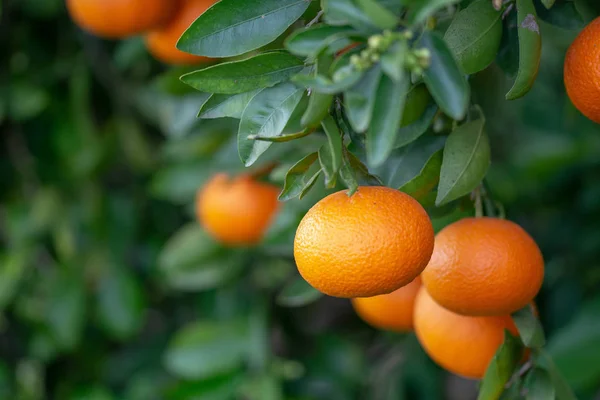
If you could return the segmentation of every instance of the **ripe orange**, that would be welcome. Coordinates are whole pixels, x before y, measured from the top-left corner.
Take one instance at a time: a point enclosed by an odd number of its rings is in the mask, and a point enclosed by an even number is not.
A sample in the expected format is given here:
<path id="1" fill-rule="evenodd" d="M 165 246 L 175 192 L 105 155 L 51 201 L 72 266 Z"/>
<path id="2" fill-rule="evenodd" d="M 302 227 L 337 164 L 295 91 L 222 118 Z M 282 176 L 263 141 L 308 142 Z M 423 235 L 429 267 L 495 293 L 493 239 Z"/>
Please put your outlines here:
<path id="1" fill-rule="evenodd" d="M 66 0 L 67 8 L 73 20 L 82 28 L 100 37 L 113 38 L 124 38 L 142 33 L 166 23 L 176 9 L 177 2 L 172 0 Z"/>
<path id="2" fill-rule="evenodd" d="M 198 193 L 196 203 L 196 213 L 200 222 L 211 235 L 224 244 L 233 245 L 247 245 L 254 244 L 260 241 L 278 209 L 278 187 L 257 181 L 248 175 L 244 175 L 231 179 L 225 174 L 216 174 Z"/>
<path id="3" fill-rule="evenodd" d="M 435 362 L 447 370 L 455 374 L 474 379 L 481 379 L 494 355 L 504 339 L 504 333 L 505 329 L 517 337 L 518 331 L 510 315 L 479 317 L 465 316 L 454 313 L 437 304 L 423 286 L 416 297 L 414 313 L 414 326 L 417 337 L 424 349 Z"/>
<path id="4" fill-rule="evenodd" d="M 583 29 L 568 49 L 565 60 L 564 69 L 564 81 L 567 93 L 575 107 L 591 120 L 600 124 L 600 70 L 599 66 L 600 54 L 600 17 L 598 17 Z"/>
<path id="5" fill-rule="evenodd" d="M 146 45 L 150 53 L 157 59 L 167 64 L 186 65 L 210 62 L 210 58 L 194 55 L 181 51 L 176 48 L 176 44 L 183 33 L 200 15 L 216 2 L 216 0 L 179 0 L 183 2 L 175 15 L 166 25 L 149 33 L 146 37 Z"/>
<path id="6" fill-rule="evenodd" d="M 404 332 L 413 330 L 413 314 L 415 298 L 421 286 L 421 280 L 419 276 L 410 283 L 388 294 L 365 298 L 356 298 L 352 299 L 352 304 L 356 312 L 362 319 L 373 327 L 393 331 Z"/>
<path id="7" fill-rule="evenodd" d="M 413 281 L 427 265 L 433 250 L 434 234 L 431 222 L 426 212 L 415 199 L 397 190 L 385 187 L 370 187 L 364 186 L 350 197 L 343 191 L 329 195 L 311 208 L 301 221 L 296 233 L 294 244 L 294 255 L 299 272 L 307 282 L 320 291 L 331 296 L 351 298 L 358 297 L 369 297 L 389 293 Z"/>
<path id="8" fill-rule="evenodd" d="M 510 221 L 494 218 L 466 218 L 448 226 L 438 233 L 435 240 L 435 247 L 431 260 L 422 275 L 423 283 L 436 302 L 448 309 L 461 314 L 479 316 L 509 314 L 529 304 L 538 292 L 542 284 L 544 273 L 544 261 L 540 250 L 532 238 L 518 225 Z"/>

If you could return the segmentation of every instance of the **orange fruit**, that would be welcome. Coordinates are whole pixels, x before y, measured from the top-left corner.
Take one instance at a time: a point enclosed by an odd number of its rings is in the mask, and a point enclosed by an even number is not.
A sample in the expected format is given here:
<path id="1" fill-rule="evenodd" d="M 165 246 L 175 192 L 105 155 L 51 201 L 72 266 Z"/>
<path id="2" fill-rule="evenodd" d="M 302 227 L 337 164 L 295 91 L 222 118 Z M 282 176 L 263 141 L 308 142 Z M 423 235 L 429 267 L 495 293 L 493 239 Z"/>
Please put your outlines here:
<path id="1" fill-rule="evenodd" d="M 421 280 L 418 276 L 410 283 L 388 294 L 364 298 L 355 298 L 351 300 L 355 311 L 362 319 L 373 327 L 393 331 L 404 332 L 413 330 L 413 314 L 415 298 L 421 286 Z"/>
<path id="2" fill-rule="evenodd" d="M 176 43 L 187 28 L 203 13 L 217 1 L 215 0 L 180 0 L 182 3 L 175 15 L 166 25 L 149 33 L 146 37 L 146 45 L 150 53 L 157 59 L 167 64 L 183 65 L 187 65 L 210 62 L 210 58 L 190 54 L 182 51 L 176 48 Z"/>
<path id="3" fill-rule="evenodd" d="M 299 272 L 307 282 L 320 291 L 331 296 L 349 298 L 374 296 L 389 293 L 413 281 L 425 268 L 433 250 L 434 234 L 431 222 L 426 212 L 415 199 L 397 190 L 385 187 L 371 187 L 365 186 L 349 197 L 345 190 L 327 196 L 312 207 L 300 222 L 294 241 L 294 255 Z"/>
<path id="4" fill-rule="evenodd" d="M 436 235 L 434 252 L 428 265 L 422 275 L 423 283 L 434 300 L 444 307 L 457 313 L 476 316 L 509 314 L 529 304 L 540 290 L 544 274 L 544 262 L 540 249 L 532 238 L 518 225 L 510 221 L 496 218 L 467 218 L 446 226 Z"/>
<path id="5" fill-rule="evenodd" d="M 67 0 L 66 5 L 72 19 L 82 28 L 98 36 L 108 38 L 123 38 L 139 34 L 157 27 L 167 22 L 176 9 L 177 2 L 172 0 Z"/>
<path id="6" fill-rule="evenodd" d="M 598 65 L 600 58 L 600 17 L 598 17 L 583 29 L 570 46 L 567 52 L 564 65 L 564 81 L 567 93 L 575 107 L 588 118 L 596 123 L 600 123 L 600 69 Z"/>
<path id="7" fill-rule="evenodd" d="M 217 174 L 198 192 L 196 202 L 196 213 L 200 223 L 204 226 L 208 233 L 221 242 L 230 245 L 250 245 L 259 242 L 268 228 L 279 207 L 278 198 L 278 188 L 272 185 L 260 182 L 248 175 L 244 175 L 231 179 L 225 174 Z"/>
<path id="8" fill-rule="evenodd" d="M 481 317 L 465 316 L 454 313 L 437 304 L 424 287 L 419 292 L 416 298 L 414 312 L 414 326 L 416 335 L 423 348 L 435 362 L 445 369 L 455 374 L 474 379 L 481 379 L 494 355 L 503 342 L 505 329 L 517 337 L 518 331 L 510 315 Z"/>

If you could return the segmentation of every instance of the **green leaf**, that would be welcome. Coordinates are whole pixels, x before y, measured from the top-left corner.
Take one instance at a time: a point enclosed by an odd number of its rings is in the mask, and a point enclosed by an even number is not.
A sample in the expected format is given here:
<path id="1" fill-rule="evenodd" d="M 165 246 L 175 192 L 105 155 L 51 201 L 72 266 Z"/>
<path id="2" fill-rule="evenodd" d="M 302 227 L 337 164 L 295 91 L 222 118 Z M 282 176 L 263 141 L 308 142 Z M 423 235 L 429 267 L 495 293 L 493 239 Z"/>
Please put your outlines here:
<path id="1" fill-rule="evenodd" d="M 585 389 L 594 387 L 600 378 L 600 366 L 597 361 L 600 357 L 600 320 L 598 316 L 600 312 L 600 297 L 597 296 L 584 305 L 569 324 L 556 332 L 550 339 L 547 347 L 548 351 L 556 363 L 557 368 L 564 376 L 567 381 L 577 389 Z"/>
<path id="2" fill-rule="evenodd" d="M 529 305 L 511 315 L 518 329 L 521 339 L 526 346 L 532 348 L 539 348 L 545 346 L 545 338 L 543 329 L 540 322 L 533 312 L 533 307 Z"/>
<path id="3" fill-rule="evenodd" d="M 236 56 L 261 47 L 273 41 L 304 13 L 310 4 L 310 0 L 255 0 L 250 7 L 246 0 L 221 0 L 206 11 L 183 33 L 177 44 L 177 48 L 183 51 L 198 55 L 210 57 L 227 57 Z"/>
<path id="4" fill-rule="evenodd" d="M 540 0 L 543 5 L 548 9 L 549 9 L 554 6 L 556 0 Z"/>
<path id="5" fill-rule="evenodd" d="M 329 94 L 325 94 L 317 92 L 313 92 L 309 97 L 308 107 L 302 117 L 301 122 L 302 125 L 308 128 L 315 128 L 319 126 L 324 118 L 328 115 L 330 107 L 333 101 L 333 95 Z"/>
<path id="6" fill-rule="evenodd" d="M 583 17 L 585 22 L 588 23 L 594 20 L 598 16 L 600 15 L 600 4 L 595 0 L 575 0 L 574 4 L 579 14 Z"/>
<path id="7" fill-rule="evenodd" d="M 544 349 L 536 349 L 536 355 L 537 367 L 541 368 L 547 371 L 551 377 L 557 400 L 577 400 L 577 398 L 573 392 L 573 391 L 559 370 L 549 354 Z M 589 365 L 597 365 L 597 361 L 592 364 L 586 364 Z M 592 348 L 594 351 L 598 347 Z"/>
<path id="8" fill-rule="evenodd" d="M 319 165 L 315 163 L 319 155 L 315 152 L 306 156 L 295 164 L 287 173 L 285 179 L 284 187 L 279 196 L 279 201 L 287 201 L 300 195 L 303 190 L 313 184 L 321 170 Z"/>
<path id="9" fill-rule="evenodd" d="M 555 399 L 555 391 L 550 374 L 541 368 L 534 368 L 528 373 L 524 383 L 524 386 L 526 391 L 525 400 L 551 400 Z"/>
<path id="10" fill-rule="evenodd" d="M 98 306 L 98 315 L 104 329 L 112 336 L 117 339 L 123 340 L 128 338 L 135 334 L 141 327 L 144 320 L 144 313 L 145 307 L 142 289 L 139 284 L 134 275 L 122 266 L 109 268 L 100 279 L 97 296 Z"/>
<path id="11" fill-rule="evenodd" d="M 494 8 L 490 0 L 477 0 L 456 15 L 443 37 L 465 74 L 472 74 L 481 71 L 493 62 L 499 49 L 502 35 L 502 13 Z"/>
<path id="12" fill-rule="evenodd" d="M 432 15 L 438 10 L 442 8 L 453 4 L 454 3 L 458 2 L 458 0 L 409 0 L 404 2 L 410 4 L 410 9 L 409 18 L 413 25 L 417 25 L 423 23 L 428 17 Z"/>
<path id="13" fill-rule="evenodd" d="M 238 94 L 273 86 L 279 83 L 286 81 L 292 76 L 301 71 L 304 67 L 303 61 L 286 52 L 279 51 L 265 53 L 239 61 L 233 61 L 219 64 L 197 71 L 186 74 L 180 78 L 183 82 L 202 92 L 222 94 Z"/>
<path id="14" fill-rule="evenodd" d="M 24 250 L 13 250 L 7 255 L 3 256 L 0 262 L 0 311 L 4 310 L 10 303 L 16 294 L 19 286 L 28 266 L 30 249 Z"/>
<path id="15" fill-rule="evenodd" d="M 435 171 L 435 166 L 438 162 L 441 166 L 441 153 L 438 157 L 436 154 L 443 149 L 445 138 L 441 137 L 433 137 L 427 136 L 419 139 L 411 144 L 400 150 L 394 151 L 386 163 L 380 169 L 379 175 L 384 179 L 384 183 L 389 187 L 414 190 L 419 188 L 419 183 L 422 183 L 431 188 L 423 192 L 427 192 L 434 188 L 439 180 L 440 166 L 437 166 L 437 171 Z M 413 186 L 414 182 L 418 186 Z"/>
<path id="16" fill-rule="evenodd" d="M 342 138 L 339 130 L 331 115 L 323 120 L 322 126 L 327 138 L 327 142 L 318 152 L 320 164 L 325 175 L 325 182 L 328 187 L 333 187 L 335 184 L 336 176 L 342 164 Z"/>
<path id="17" fill-rule="evenodd" d="M 355 0 L 358 7 L 369 19 L 371 23 L 381 29 L 391 29 L 395 28 L 398 23 L 398 18 L 390 11 L 384 7 L 376 0 Z"/>
<path id="18" fill-rule="evenodd" d="M 250 101 L 260 90 L 256 90 L 248 92 L 232 95 L 213 94 L 200 110 L 198 117 L 204 119 L 212 119 L 229 117 L 232 118 L 240 119 L 246 106 Z"/>
<path id="19" fill-rule="evenodd" d="M 424 84 L 420 83 L 412 87 L 407 94 L 401 125 L 403 127 L 412 124 L 420 119 L 426 111 L 432 100 L 430 95 Z"/>
<path id="20" fill-rule="evenodd" d="M 292 81 L 311 90 L 326 94 L 336 94 L 349 88 L 356 84 L 361 78 L 363 74 L 351 65 L 345 65 L 337 70 L 332 79 L 330 79 L 322 75 L 313 76 L 305 74 L 301 74 L 295 75 L 292 79 Z"/>
<path id="21" fill-rule="evenodd" d="M 534 83 L 538 73 L 541 57 L 541 46 L 542 48 L 540 29 L 535 8 L 533 4 L 533 0 L 516 0 L 519 42 L 519 68 L 517 77 L 511 89 L 506 95 L 506 100 L 513 100 L 522 97 L 530 90 Z"/>
<path id="22" fill-rule="evenodd" d="M 270 142 L 279 143 L 286 142 L 299 139 L 310 135 L 313 131 L 309 129 L 304 130 L 299 132 L 288 134 L 283 134 L 279 136 L 273 137 L 249 136 L 249 139 L 254 140 Z"/>
<path id="23" fill-rule="evenodd" d="M 271 88 L 264 89 L 251 99 L 242 116 L 239 127 L 238 138 L 238 149 L 240 157 L 245 166 L 251 166 L 270 146 L 271 142 L 257 141 L 248 139 L 248 136 L 275 137 L 282 133 L 294 110 L 302 98 L 305 89 L 301 89 L 290 83 L 283 83 Z"/>
<path id="24" fill-rule="evenodd" d="M 346 37 L 356 31 L 353 28 L 345 26 L 317 25 L 296 31 L 285 40 L 285 47 L 292 53 L 301 56 L 315 58 L 327 47 L 334 43 L 341 46 L 346 46 L 353 43 Z"/>
<path id="25" fill-rule="evenodd" d="M 299 195 L 298 197 L 300 200 L 304 198 L 312 188 L 315 184 L 320 175 L 323 173 L 323 169 L 319 169 L 309 180 L 307 185 L 301 190 Z"/>
<path id="26" fill-rule="evenodd" d="M 231 371 L 241 366 L 245 357 L 246 334 L 247 329 L 246 325 L 240 321 L 229 322 L 201 321 L 187 326 L 176 333 L 167 348 L 164 360 L 167 370 L 178 377 L 185 379 L 204 379 L 217 376 Z"/>
<path id="27" fill-rule="evenodd" d="M 535 2 L 537 14 L 541 20 L 564 29 L 575 30 L 580 30 L 586 25 L 581 15 L 578 11 L 575 3 L 563 1 L 558 3 L 557 3 L 550 9 L 545 8 L 536 3 Z"/>
<path id="28" fill-rule="evenodd" d="M 394 148 L 401 148 L 413 142 L 426 132 L 431 124 L 438 109 L 436 105 L 432 104 L 427 107 L 425 111 L 418 120 L 408 125 L 401 128 L 398 133 Z"/>
<path id="29" fill-rule="evenodd" d="M 505 330 L 504 341 L 497 351 L 486 370 L 484 377 L 481 383 L 478 400 L 494 400 L 498 399 L 504 389 L 505 385 L 513 374 L 522 356 L 522 347 L 517 339 Z"/>
<path id="30" fill-rule="evenodd" d="M 431 94 L 442 111 L 451 117 L 457 120 L 461 120 L 465 115 L 467 110 L 470 94 L 470 88 L 463 74 L 457 64 L 451 52 L 446 45 L 443 39 L 439 34 L 432 32 L 424 33 L 420 44 L 431 51 L 431 61 L 430 66 L 424 71 L 424 81 Z"/>
<path id="31" fill-rule="evenodd" d="M 55 342 L 64 350 L 71 350 L 75 348 L 80 341 L 85 321 L 85 299 L 84 282 L 82 277 L 67 271 L 63 270 L 56 275 L 51 282 L 50 293 L 46 301 L 44 314 L 48 330 Z"/>
<path id="32" fill-rule="evenodd" d="M 406 73 L 405 70 L 405 61 L 407 53 L 407 46 L 405 42 L 401 41 L 394 43 L 381 57 L 381 68 L 389 77 L 398 82 L 402 80 Z"/>
<path id="33" fill-rule="evenodd" d="M 339 171 L 340 177 L 346 186 L 349 190 L 348 195 L 353 195 L 358 189 L 358 181 L 357 174 L 353 165 L 351 161 L 351 153 L 344 149 L 343 154 L 343 162 L 342 166 Z"/>
<path id="34" fill-rule="evenodd" d="M 324 20 L 330 25 L 338 26 L 341 25 L 351 25 L 361 31 L 369 31 L 377 28 L 376 24 L 362 9 L 358 7 L 354 0 L 322 0 L 322 8 L 324 12 Z"/>
<path id="35" fill-rule="evenodd" d="M 484 128 L 485 122 L 483 118 L 478 120 L 466 123 L 455 129 L 448 138 L 445 145 L 436 205 L 440 206 L 469 193 L 479 185 L 485 176 L 490 163 L 490 149 L 489 140 Z"/>
<path id="36" fill-rule="evenodd" d="M 382 164 L 393 150 L 401 120 L 407 91 L 410 83 L 408 77 L 398 82 L 393 80 L 386 75 L 382 75 L 379 84 L 376 96 L 372 121 L 369 129 L 366 134 L 366 142 L 367 160 L 370 165 L 377 166 Z"/>
<path id="37" fill-rule="evenodd" d="M 410 180 L 401 186 L 399 190 L 408 194 L 419 201 L 422 201 L 435 187 L 438 183 L 440 178 L 440 171 L 442 163 L 443 154 L 442 150 L 438 150 L 428 159 L 422 169 Z"/>
<path id="38" fill-rule="evenodd" d="M 219 245 L 196 223 L 192 223 L 183 227 L 169 239 L 159 256 L 158 263 L 168 285 L 173 288 L 185 291 L 193 291 L 204 290 L 218 287 L 229 281 L 240 272 L 243 266 L 243 253 L 225 249 Z"/>
<path id="39" fill-rule="evenodd" d="M 286 307 L 299 307 L 307 305 L 317 300 L 323 296 L 323 294 L 311 286 L 300 276 L 287 283 L 278 295 L 276 300 L 279 305 Z"/>
<path id="40" fill-rule="evenodd" d="M 365 73 L 360 81 L 344 92 L 344 105 L 348 119 L 353 129 L 357 132 L 363 132 L 367 130 L 371 121 L 376 98 L 377 91 L 382 74 L 380 67 L 376 66 Z"/>
<path id="41" fill-rule="evenodd" d="M 497 55 L 496 62 L 508 77 L 513 78 L 517 75 L 519 67 L 519 45 L 517 17 L 516 12 L 512 12 L 505 16 L 504 20 L 502 37 L 499 51 Z"/>

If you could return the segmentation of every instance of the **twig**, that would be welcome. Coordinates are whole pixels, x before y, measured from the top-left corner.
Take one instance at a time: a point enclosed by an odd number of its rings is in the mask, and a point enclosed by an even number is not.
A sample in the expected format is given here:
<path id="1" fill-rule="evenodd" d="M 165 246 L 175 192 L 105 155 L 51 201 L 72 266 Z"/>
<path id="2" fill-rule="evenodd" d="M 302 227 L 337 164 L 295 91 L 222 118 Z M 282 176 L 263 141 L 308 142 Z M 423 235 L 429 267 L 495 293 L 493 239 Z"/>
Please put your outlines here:
<path id="1" fill-rule="evenodd" d="M 319 21 L 319 20 L 323 14 L 323 10 L 320 10 L 317 14 L 314 19 L 309 22 L 306 26 L 306 28 L 310 27 L 314 24 Z"/>

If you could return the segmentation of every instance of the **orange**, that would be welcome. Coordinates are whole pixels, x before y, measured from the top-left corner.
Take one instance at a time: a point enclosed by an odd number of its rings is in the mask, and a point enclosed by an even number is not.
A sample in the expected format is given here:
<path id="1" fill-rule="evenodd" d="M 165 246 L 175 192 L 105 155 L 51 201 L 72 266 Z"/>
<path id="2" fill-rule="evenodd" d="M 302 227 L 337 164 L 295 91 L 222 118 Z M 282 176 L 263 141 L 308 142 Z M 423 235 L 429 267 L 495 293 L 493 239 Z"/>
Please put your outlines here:
<path id="1" fill-rule="evenodd" d="M 389 293 L 413 281 L 427 265 L 433 250 L 434 234 L 431 222 L 426 212 L 415 199 L 397 190 L 385 187 L 371 187 L 365 186 L 349 197 L 345 190 L 327 196 L 312 207 L 300 222 L 294 241 L 294 255 L 299 272 L 307 282 L 320 291 L 331 296 L 351 298 L 358 297 L 369 297 Z"/>
<path id="2" fill-rule="evenodd" d="M 419 276 L 410 283 L 388 294 L 365 298 L 356 298 L 352 299 L 352 304 L 356 312 L 362 319 L 373 327 L 393 331 L 404 332 L 413 330 L 413 313 L 415 298 L 421 286 L 421 280 Z"/>
<path id="3" fill-rule="evenodd" d="M 455 374 L 474 379 L 481 379 L 494 355 L 503 342 L 505 329 L 518 337 L 518 331 L 510 315 L 479 317 L 465 316 L 454 313 L 444 308 L 435 302 L 424 287 L 419 292 L 415 301 L 414 318 L 414 325 L 416 336 L 425 350 L 434 361 L 445 369 Z"/>
<path id="4" fill-rule="evenodd" d="M 600 55 L 600 17 L 598 17 L 583 29 L 568 49 L 565 60 L 564 67 L 564 81 L 567 93 L 575 107 L 588 118 L 596 123 L 600 123 L 600 69 L 599 65 Z"/>
<path id="5" fill-rule="evenodd" d="M 272 185 L 260 182 L 248 175 L 244 175 L 231 179 L 225 174 L 216 174 L 198 193 L 196 203 L 196 213 L 199 220 L 209 234 L 224 244 L 233 245 L 250 245 L 259 242 L 268 228 L 278 209 L 278 188 Z"/>
<path id="6" fill-rule="evenodd" d="M 176 9 L 177 2 L 172 0 L 67 0 L 66 5 L 72 19 L 82 28 L 98 36 L 108 38 L 123 38 L 139 34 L 157 27 L 167 22 Z"/>
<path id="7" fill-rule="evenodd" d="M 182 51 L 176 48 L 177 41 L 188 27 L 203 13 L 217 1 L 215 0 L 179 0 L 183 2 L 176 14 L 167 25 L 151 32 L 146 37 L 146 45 L 150 53 L 157 59 L 167 64 L 184 65 L 188 65 L 208 62 L 212 59 L 206 57 L 196 56 Z"/>
<path id="8" fill-rule="evenodd" d="M 438 233 L 435 240 L 435 247 L 431 260 L 422 275 L 423 282 L 431 296 L 442 306 L 459 314 L 480 316 L 487 315 L 506 315 L 524 307 L 531 302 L 540 289 L 544 274 L 544 262 L 540 249 L 532 238 L 518 225 L 510 221 L 494 218 L 466 218 L 447 226 Z"/>

